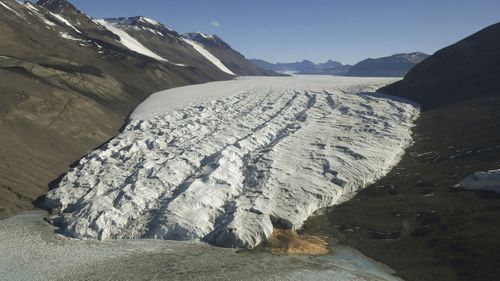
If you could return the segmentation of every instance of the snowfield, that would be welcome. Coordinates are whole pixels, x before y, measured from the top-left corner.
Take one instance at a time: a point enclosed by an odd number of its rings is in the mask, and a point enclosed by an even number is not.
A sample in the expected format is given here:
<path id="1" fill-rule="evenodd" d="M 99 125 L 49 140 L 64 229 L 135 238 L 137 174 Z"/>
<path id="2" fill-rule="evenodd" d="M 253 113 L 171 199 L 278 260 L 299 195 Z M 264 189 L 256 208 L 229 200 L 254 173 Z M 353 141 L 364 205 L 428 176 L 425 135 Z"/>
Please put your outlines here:
<path id="1" fill-rule="evenodd" d="M 298 228 L 317 210 L 349 199 L 360 189 L 384 175 L 396 164 L 411 140 L 410 130 L 419 112 L 418 106 L 404 100 L 369 92 L 395 80 L 382 78 L 293 77 L 289 78 L 250 78 L 178 88 L 156 93 L 137 108 L 121 134 L 84 158 L 63 178 L 58 187 L 47 194 L 46 204 L 56 210 L 53 220 L 62 227 L 65 234 L 73 237 L 105 239 L 116 238 L 150 238 L 184 240 L 201 240 L 215 245 L 233 247 L 255 247 L 270 235 L 274 227 Z"/>

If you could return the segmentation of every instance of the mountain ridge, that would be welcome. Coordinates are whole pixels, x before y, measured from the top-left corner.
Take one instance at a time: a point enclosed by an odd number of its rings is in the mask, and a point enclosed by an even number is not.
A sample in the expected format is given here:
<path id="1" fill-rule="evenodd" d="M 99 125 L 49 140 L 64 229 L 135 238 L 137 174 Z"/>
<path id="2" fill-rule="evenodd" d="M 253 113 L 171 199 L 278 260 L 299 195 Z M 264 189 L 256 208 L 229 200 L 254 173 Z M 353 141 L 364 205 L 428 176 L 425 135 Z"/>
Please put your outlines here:
<path id="1" fill-rule="evenodd" d="M 352 66 L 345 76 L 357 76 L 364 77 L 371 76 L 394 77 L 402 77 L 413 67 L 429 56 L 427 54 L 420 52 L 414 52 L 410 53 L 400 53 L 389 56 L 376 58 L 370 58 L 363 60 Z"/>
<path id="2" fill-rule="evenodd" d="M 342 75 L 346 73 L 350 67 L 350 65 L 343 65 L 342 63 L 330 59 L 324 63 L 319 63 L 317 64 L 309 60 L 305 59 L 304 60 L 290 63 L 271 63 L 264 60 L 258 59 L 251 59 L 250 61 L 254 64 L 260 67 L 282 73 L 297 74 L 313 74 L 336 75 Z"/>
<path id="3" fill-rule="evenodd" d="M 416 66 L 407 74 L 403 80 L 380 89 L 379 91 L 414 99 L 423 105 L 425 109 L 431 109 L 487 95 L 500 93 L 500 83 L 498 78 L 500 74 L 500 38 L 500 22 L 489 26 L 451 45 L 440 50 Z"/>

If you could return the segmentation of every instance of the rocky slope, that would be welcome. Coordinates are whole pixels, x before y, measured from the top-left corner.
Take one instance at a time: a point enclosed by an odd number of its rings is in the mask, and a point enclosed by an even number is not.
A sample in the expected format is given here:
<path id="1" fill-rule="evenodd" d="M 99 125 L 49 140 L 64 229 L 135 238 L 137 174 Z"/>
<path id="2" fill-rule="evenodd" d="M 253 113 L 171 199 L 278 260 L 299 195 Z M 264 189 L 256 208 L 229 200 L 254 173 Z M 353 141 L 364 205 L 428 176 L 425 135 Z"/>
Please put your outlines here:
<path id="1" fill-rule="evenodd" d="M 344 75 L 348 76 L 369 77 L 403 77 L 410 69 L 423 60 L 428 57 L 428 55 L 420 52 L 415 52 L 413 53 L 408 53 L 396 54 L 391 56 L 372 59 L 370 58 L 362 61 L 352 66 L 349 71 Z"/>
<path id="2" fill-rule="evenodd" d="M 304 60 L 300 62 L 288 63 L 271 63 L 263 60 L 257 59 L 251 59 L 250 61 L 256 65 L 262 68 L 272 70 L 276 72 L 283 73 L 288 73 L 310 75 L 343 75 L 348 72 L 351 66 L 349 65 L 344 65 L 341 63 L 336 61 L 330 60 L 324 63 L 320 63 L 316 64 L 308 60 Z"/>
<path id="3" fill-rule="evenodd" d="M 489 95 L 500 95 L 500 23 L 496 23 L 456 43 L 437 52 L 411 70 L 402 81 L 393 84 L 379 90 L 394 95 L 403 96 L 417 101 L 423 105 L 424 109 L 430 109 L 457 102 Z"/>
<path id="4" fill-rule="evenodd" d="M 116 134 L 131 110 L 151 93 L 171 87 L 217 80 L 230 79 L 234 76 L 222 71 L 192 47 L 184 42 L 177 33 L 156 22 L 139 17 L 124 30 L 125 34 L 112 31 L 83 13 L 65 0 L 41 0 L 38 4 L 22 3 L 12 0 L 0 0 L 0 97 L 0 128 L 3 134 L 0 143 L 0 217 L 5 217 L 17 211 L 32 208 L 32 201 L 47 191 L 49 182 L 67 170 L 68 165 Z"/>

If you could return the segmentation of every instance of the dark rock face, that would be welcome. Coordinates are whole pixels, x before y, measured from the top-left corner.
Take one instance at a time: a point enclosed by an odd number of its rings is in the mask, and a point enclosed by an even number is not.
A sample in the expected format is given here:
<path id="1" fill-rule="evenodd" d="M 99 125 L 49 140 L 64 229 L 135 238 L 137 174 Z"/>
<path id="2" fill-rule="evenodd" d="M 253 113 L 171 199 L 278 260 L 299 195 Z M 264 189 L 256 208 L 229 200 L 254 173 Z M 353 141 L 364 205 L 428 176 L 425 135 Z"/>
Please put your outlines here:
<path id="1" fill-rule="evenodd" d="M 403 80 L 387 86 L 378 91 L 405 97 L 417 101 L 423 105 L 424 110 L 431 109 L 467 100 L 489 95 L 500 95 L 500 23 L 496 23 L 450 46 L 440 50 L 433 55 L 416 66 L 407 74 Z"/>
<path id="2" fill-rule="evenodd" d="M 396 54 L 391 56 L 373 59 L 367 59 L 360 62 L 351 67 L 345 76 L 368 77 L 402 77 L 412 68 L 429 56 L 418 52 L 405 54 Z"/>
<path id="3" fill-rule="evenodd" d="M 245 76 L 275 76 L 280 75 L 273 71 L 261 68 L 251 62 L 216 35 L 209 35 L 199 32 L 191 33 L 184 34 L 185 37 L 199 43 L 212 54 L 216 57 L 228 68 L 235 74 Z"/>
<path id="4" fill-rule="evenodd" d="M 13 0 L 2 0 L 10 9 L 0 6 L 0 84 L 0 130 L 2 134 L 0 141 L 0 217 L 5 217 L 19 211 L 33 208 L 32 202 L 47 191 L 49 182 L 68 169 L 68 165 L 116 134 L 131 110 L 151 93 L 163 89 L 190 84 L 227 79 L 232 77 L 222 72 L 185 45 L 178 46 L 166 40 L 160 44 L 183 53 L 190 66 L 179 66 L 172 63 L 159 61 L 131 51 L 123 46 L 114 34 L 65 1 L 48 0 L 40 1 L 40 5 L 19 3 Z M 47 8 L 66 19 L 73 27 L 49 12 Z"/>

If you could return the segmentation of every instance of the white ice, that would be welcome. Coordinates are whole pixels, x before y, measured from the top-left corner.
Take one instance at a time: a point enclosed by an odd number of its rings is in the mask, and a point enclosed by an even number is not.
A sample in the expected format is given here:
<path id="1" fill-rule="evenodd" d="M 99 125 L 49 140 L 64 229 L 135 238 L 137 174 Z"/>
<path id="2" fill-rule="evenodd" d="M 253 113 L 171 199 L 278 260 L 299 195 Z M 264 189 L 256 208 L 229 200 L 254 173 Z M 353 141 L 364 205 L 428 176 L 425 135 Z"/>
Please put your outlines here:
<path id="1" fill-rule="evenodd" d="M 133 51 L 138 53 L 155 59 L 161 61 L 168 61 L 164 58 L 163 58 L 147 48 L 138 41 L 128 34 L 128 33 L 112 23 L 102 19 L 95 21 L 102 25 L 115 34 L 120 37 L 120 43 L 122 44 L 127 48 Z"/>
<path id="2" fill-rule="evenodd" d="M 472 190 L 494 191 L 495 192 L 500 193 L 500 169 L 498 170 L 492 170 L 485 172 L 480 171 L 468 176 L 461 181 L 456 187 L 461 189 Z"/>
<path id="3" fill-rule="evenodd" d="M 228 68 L 216 57 L 207 50 L 199 43 L 192 40 L 186 38 L 182 38 L 184 41 L 190 45 L 197 51 L 213 64 L 222 71 L 231 75 L 236 75 Z"/>
<path id="4" fill-rule="evenodd" d="M 418 108 L 406 101 L 379 94 L 365 93 L 395 80 L 378 78 L 304 77 L 285 78 L 254 78 L 204 84 L 173 89 L 155 94 L 136 109 L 124 131 L 111 141 L 82 159 L 63 179 L 57 188 L 48 193 L 46 203 L 53 208 L 60 208 L 54 219 L 60 222 L 67 235 L 84 238 L 152 238 L 186 240 L 202 240 L 217 245 L 235 247 L 254 247 L 267 238 L 276 226 L 297 229 L 317 210 L 349 199 L 355 192 L 384 175 L 396 163 L 411 140 L 410 130 L 419 112 Z"/>

